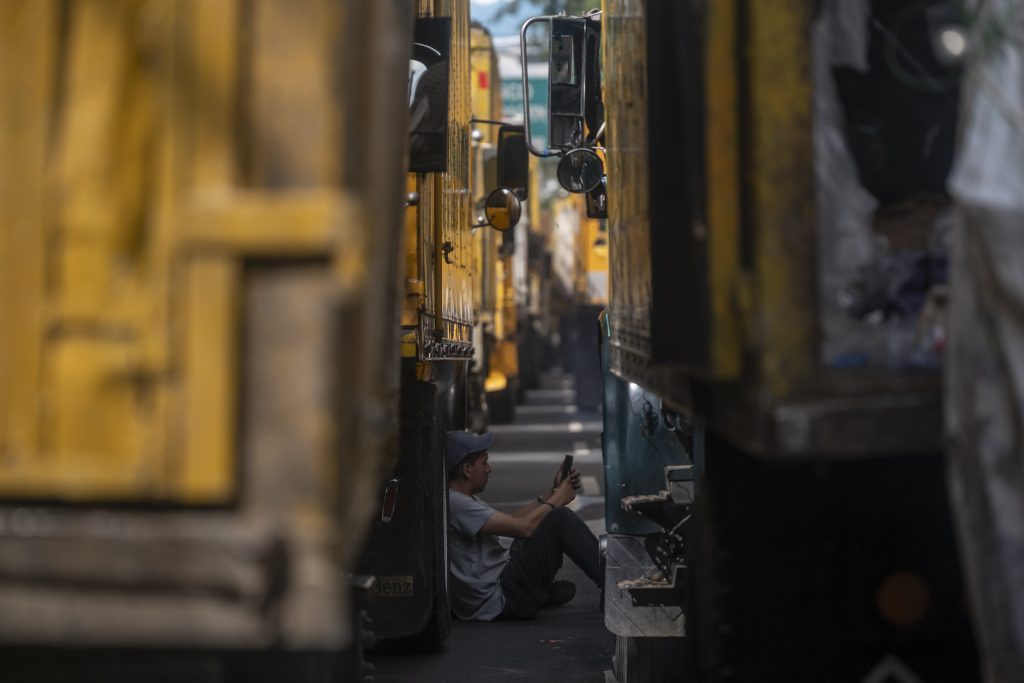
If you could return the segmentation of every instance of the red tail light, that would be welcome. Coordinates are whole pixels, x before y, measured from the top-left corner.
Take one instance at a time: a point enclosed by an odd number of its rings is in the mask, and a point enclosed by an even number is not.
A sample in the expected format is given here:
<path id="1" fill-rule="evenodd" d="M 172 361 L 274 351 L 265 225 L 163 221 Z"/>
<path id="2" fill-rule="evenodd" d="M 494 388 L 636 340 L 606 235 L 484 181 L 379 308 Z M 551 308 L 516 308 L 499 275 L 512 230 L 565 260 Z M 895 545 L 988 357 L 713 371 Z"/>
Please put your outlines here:
<path id="1" fill-rule="evenodd" d="M 388 481 L 386 485 L 382 504 L 381 515 L 381 522 L 388 523 L 392 520 L 396 506 L 398 489 L 398 478 L 393 478 Z"/>

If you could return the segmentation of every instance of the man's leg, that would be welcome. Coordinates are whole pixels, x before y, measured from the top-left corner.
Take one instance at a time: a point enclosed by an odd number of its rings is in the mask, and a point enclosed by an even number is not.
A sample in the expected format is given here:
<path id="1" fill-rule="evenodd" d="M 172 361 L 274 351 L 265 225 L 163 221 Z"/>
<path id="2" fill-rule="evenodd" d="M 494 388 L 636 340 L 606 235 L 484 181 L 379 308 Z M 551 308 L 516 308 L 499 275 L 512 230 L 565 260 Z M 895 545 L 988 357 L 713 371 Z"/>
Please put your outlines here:
<path id="1" fill-rule="evenodd" d="M 598 587 L 603 587 L 603 578 L 600 573 L 598 542 L 595 536 L 581 519 L 569 509 L 561 507 L 546 515 L 530 539 L 516 539 L 511 548 L 508 564 L 502 574 L 501 581 L 506 600 L 506 615 L 514 618 L 531 619 L 546 602 L 553 581 L 562 564 L 563 553 L 571 558 Z"/>

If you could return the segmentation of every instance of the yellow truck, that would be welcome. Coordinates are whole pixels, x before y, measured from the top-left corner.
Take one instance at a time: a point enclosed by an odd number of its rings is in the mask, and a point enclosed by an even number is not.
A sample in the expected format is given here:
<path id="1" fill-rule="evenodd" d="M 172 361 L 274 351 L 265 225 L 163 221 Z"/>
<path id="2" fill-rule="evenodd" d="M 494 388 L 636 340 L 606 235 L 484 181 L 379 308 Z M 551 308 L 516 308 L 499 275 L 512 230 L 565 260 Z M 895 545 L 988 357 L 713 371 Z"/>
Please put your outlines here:
<path id="1" fill-rule="evenodd" d="M 547 224 L 547 243 L 551 258 L 551 283 L 561 294 L 560 320 L 561 362 L 563 370 L 574 377 L 576 390 L 576 405 L 579 410 L 599 410 L 602 399 L 602 386 L 597 346 L 598 315 L 608 306 L 608 241 L 606 220 L 588 214 L 585 195 L 577 193 L 568 193 L 563 190 L 562 195 L 551 198 Z"/>
<path id="2" fill-rule="evenodd" d="M 514 282 L 516 265 L 515 252 L 526 247 L 517 243 L 514 229 L 499 232 L 477 229 L 474 233 L 475 276 L 474 287 L 476 349 L 470 372 L 470 382 L 473 388 L 469 404 L 476 407 L 476 421 L 481 428 L 490 423 L 505 423 L 513 421 L 519 384 L 519 366 L 517 335 L 517 299 Z M 498 185 L 513 181 L 503 177 L 499 183 L 497 161 L 499 138 L 519 129 L 502 124 L 501 80 L 498 71 L 498 61 L 491 35 L 482 25 L 474 23 L 471 28 L 471 78 L 474 162 L 472 170 L 473 200 L 476 212 L 484 206 L 488 192 Z M 521 201 L 527 198 L 525 182 L 518 181 L 517 195 Z"/>
<path id="3" fill-rule="evenodd" d="M 975 680 L 977 663 L 958 564 L 944 478 L 940 377 L 950 283 L 946 275 L 952 203 L 945 186 L 953 156 L 960 103 L 981 95 L 960 87 L 967 20 L 957 3 L 944 0 L 877 2 L 719 0 L 700 2 L 606 0 L 600 14 L 538 18 L 550 32 L 550 117 L 557 136 L 542 153 L 559 155 L 562 185 L 578 193 L 605 177 L 610 241 L 610 302 L 601 332 L 612 383 L 621 382 L 621 399 L 605 412 L 608 569 L 605 622 L 620 639 L 616 671 L 622 681 L 690 676 L 697 680 Z M 648 447 L 662 436 L 683 450 L 677 463 Z M 631 434 L 610 438 L 612 422 Z"/>
<path id="4" fill-rule="evenodd" d="M 399 429 L 392 447 L 398 450 L 393 466 L 377 487 L 374 526 L 360 562 L 360 573 L 376 577 L 375 599 L 371 612 L 376 636 L 397 648 L 436 650 L 444 644 L 449 630 L 447 539 L 447 473 L 444 463 L 445 431 L 469 427 L 469 365 L 475 354 L 474 329 L 481 303 L 473 297 L 477 263 L 497 263 L 473 256 L 484 231 L 498 236 L 516 225 L 522 206 L 513 189 L 490 186 L 479 205 L 474 202 L 481 177 L 474 174 L 474 159 L 483 153 L 482 135 L 473 145 L 470 18 L 467 0 L 420 1 L 413 31 L 409 76 L 410 145 L 408 163 L 403 271 L 405 288 L 400 320 L 402 357 L 393 360 L 401 369 Z M 517 155 L 507 153 L 498 133 L 495 178 L 505 178 Z M 520 144 L 518 167 L 525 167 L 525 149 Z"/>
<path id="5" fill-rule="evenodd" d="M 336 668 L 338 652 L 360 650 L 361 621 L 350 603 L 350 580 L 398 433 L 399 363 L 403 174 L 409 116 L 404 87 L 412 43 L 414 9 L 401 2 L 356 4 L 323 2 L 13 0 L 0 5 L 0 436 L 0 645 L 44 654 L 49 650 L 177 652 L 173 668 L 183 680 L 293 680 L 289 655 L 322 658 L 327 671 Z M 151 671 L 140 657 L 80 663 L 100 678 L 103 664 L 124 677 Z M 469 317 L 468 308 L 450 322 L 447 336 L 464 343 Z M 358 657 L 339 675 L 361 677 Z M 17 679 L 22 662 L 4 666 Z"/>

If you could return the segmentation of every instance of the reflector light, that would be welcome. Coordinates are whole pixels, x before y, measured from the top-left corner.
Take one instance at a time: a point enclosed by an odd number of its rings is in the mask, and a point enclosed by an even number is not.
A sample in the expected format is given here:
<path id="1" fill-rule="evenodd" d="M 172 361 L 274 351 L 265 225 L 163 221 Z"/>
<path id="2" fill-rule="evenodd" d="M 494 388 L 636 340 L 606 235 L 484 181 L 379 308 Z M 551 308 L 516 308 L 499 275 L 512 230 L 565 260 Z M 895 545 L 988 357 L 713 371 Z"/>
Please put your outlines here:
<path id="1" fill-rule="evenodd" d="M 914 573 L 906 571 L 897 571 L 885 577 L 879 586 L 876 598 L 878 609 L 884 619 L 895 626 L 906 628 L 918 625 L 927 618 L 931 605 L 930 589 L 923 578 Z"/>
<path id="2" fill-rule="evenodd" d="M 392 478 L 386 485 L 382 504 L 381 515 L 381 521 L 388 524 L 393 518 L 397 501 L 398 479 Z"/>

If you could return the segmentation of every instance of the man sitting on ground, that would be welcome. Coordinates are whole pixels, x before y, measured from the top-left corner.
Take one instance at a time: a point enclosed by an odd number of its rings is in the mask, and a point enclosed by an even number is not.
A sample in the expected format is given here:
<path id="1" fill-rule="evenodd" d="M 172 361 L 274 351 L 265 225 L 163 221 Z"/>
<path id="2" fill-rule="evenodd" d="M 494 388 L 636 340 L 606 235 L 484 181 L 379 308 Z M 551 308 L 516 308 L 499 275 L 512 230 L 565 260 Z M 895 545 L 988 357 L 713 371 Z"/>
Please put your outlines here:
<path id="1" fill-rule="evenodd" d="M 575 585 L 568 581 L 554 581 L 565 554 L 569 556 L 599 588 L 603 588 L 597 539 L 583 521 L 565 506 L 574 499 L 580 475 L 575 469 L 563 480 L 559 466 L 551 490 L 510 514 L 497 511 L 475 496 L 486 488 L 491 468 L 488 463 L 488 450 L 495 440 L 492 432 L 479 435 L 466 431 L 450 431 L 447 435 L 446 463 L 449 469 L 449 545 L 452 607 L 455 617 L 465 620 L 531 619 L 544 607 L 565 604 L 575 595 Z M 508 551 L 500 543 L 495 536 L 507 536 L 515 539 Z"/>

